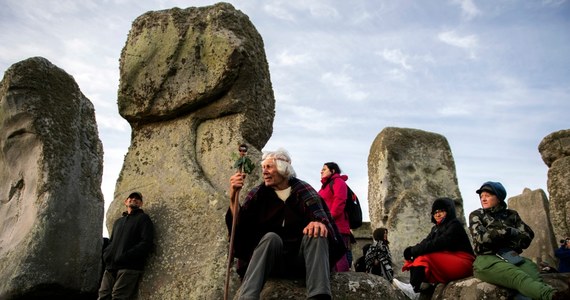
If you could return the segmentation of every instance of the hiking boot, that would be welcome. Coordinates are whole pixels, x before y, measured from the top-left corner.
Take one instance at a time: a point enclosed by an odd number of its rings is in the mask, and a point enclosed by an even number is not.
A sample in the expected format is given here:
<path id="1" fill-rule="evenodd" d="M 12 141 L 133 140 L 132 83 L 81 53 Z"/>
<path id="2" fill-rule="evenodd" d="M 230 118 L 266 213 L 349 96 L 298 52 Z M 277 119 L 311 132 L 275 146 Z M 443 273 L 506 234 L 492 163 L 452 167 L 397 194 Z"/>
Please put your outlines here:
<path id="1" fill-rule="evenodd" d="M 436 285 L 436 284 L 424 282 L 422 282 L 419 286 L 414 288 L 414 292 L 424 294 L 431 294 L 434 292 Z"/>

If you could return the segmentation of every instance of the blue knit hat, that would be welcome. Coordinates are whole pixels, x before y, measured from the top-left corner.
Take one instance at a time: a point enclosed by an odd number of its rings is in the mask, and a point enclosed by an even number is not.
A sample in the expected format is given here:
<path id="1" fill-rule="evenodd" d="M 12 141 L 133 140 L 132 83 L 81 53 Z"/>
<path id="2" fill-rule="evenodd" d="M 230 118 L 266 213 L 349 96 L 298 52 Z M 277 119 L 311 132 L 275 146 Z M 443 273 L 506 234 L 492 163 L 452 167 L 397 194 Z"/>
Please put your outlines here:
<path id="1" fill-rule="evenodd" d="M 501 183 L 499 182 L 495 182 L 490 181 L 483 183 L 483 185 L 475 192 L 480 195 L 483 191 L 486 191 L 496 195 L 499 200 L 504 202 L 507 194 L 505 189 Z"/>

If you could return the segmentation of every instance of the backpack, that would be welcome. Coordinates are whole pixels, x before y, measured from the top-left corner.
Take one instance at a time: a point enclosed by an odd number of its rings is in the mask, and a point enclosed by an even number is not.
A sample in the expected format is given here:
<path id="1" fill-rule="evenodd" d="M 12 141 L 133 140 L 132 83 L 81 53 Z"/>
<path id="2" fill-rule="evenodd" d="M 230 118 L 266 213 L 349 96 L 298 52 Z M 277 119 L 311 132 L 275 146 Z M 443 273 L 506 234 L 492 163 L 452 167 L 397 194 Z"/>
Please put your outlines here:
<path id="1" fill-rule="evenodd" d="M 349 224 L 350 229 L 356 229 L 362 226 L 362 212 L 359 200 L 355 193 L 351 189 L 347 184 L 347 194 L 345 208 L 345 212 L 348 216 Z M 330 188 L 334 195 L 333 187 L 332 187 L 334 180 L 331 180 L 330 184 Z"/>

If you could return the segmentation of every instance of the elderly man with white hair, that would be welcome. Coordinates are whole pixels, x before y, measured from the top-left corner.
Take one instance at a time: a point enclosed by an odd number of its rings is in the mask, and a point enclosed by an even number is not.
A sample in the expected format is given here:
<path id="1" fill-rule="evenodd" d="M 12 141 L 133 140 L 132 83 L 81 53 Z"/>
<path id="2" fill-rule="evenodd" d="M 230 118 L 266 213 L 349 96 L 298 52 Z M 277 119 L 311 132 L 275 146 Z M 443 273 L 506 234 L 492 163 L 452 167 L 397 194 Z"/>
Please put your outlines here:
<path id="1" fill-rule="evenodd" d="M 237 221 L 234 245 L 234 255 L 238 260 L 238 273 L 243 278 L 238 299 L 259 299 L 264 284 L 269 276 L 291 278 L 306 276 L 307 299 L 331 299 L 330 274 L 331 267 L 346 251 L 339 232 L 324 201 L 309 184 L 296 178 L 289 154 L 286 150 L 280 149 L 276 151 L 264 153 L 262 160 L 263 183 L 255 187 L 249 192 L 238 212 L 233 211 L 236 192 L 243 187 L 244 174 L 239 172 L 230 177 L 231 204 L 225 219 L 231 233 L 233 216 L 237 214 Z"/>

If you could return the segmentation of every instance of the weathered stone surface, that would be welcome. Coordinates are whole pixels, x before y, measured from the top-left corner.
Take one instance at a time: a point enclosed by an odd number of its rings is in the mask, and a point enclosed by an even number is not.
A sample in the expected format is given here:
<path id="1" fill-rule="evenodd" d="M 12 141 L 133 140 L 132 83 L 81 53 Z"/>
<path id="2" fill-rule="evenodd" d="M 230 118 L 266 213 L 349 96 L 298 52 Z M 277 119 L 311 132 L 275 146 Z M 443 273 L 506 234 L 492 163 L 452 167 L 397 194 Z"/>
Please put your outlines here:
<path id="1" fill-rule="evenodd" d="M 554 252 L 557 248 L 557 244 L 549 217 L 549 203 L 545 193 L 542 189 L 532 191 L 526 187 L 522 194 L 508 199 L 508 207 L 517 211 L 523 221 L 533 229 L 535 236 L 531 244 L 523 253 L 524 256 L 529 258 L 538 263 L 543 262 L 547 263 L 551 266 L 557 268 L 558 266 L 558 259 L 554 256 Z"/>
<path id="2" fill-rule="evenodd" d="M 352 230 L 354 238 L 355 238 L 356 242 L 355 244 L 351 244 L 351 249 L 353 256 L 353 266 L 356 259 L 364 255 L 363 251 L 363 247 L 367 244 L 371 244 L 373 241 L 373 230 L 370 226 L 370 222 L 363 222 L 362 226 L 357 229 Z"/>
<path id="3" fill-rule="evenodd" d="M 549 202 L 550 208 L 550 216 L 555 235 L 559 239 L 560 239 L 570 236 L 570 156 L 565 156 L 567 157 L 560 158 L 553 162 L 548 171 L 548 176 L 547 185 L 550 198 Z"/>
<path id="4" fill-rule="evenodd" d="M 463 209 L 463 203 L 458 186 L 452 154 L 446 138 L 441 135 L 414 129 L 388 127 L 382 130 L 373 142 L 368 159 L 369 192 L 368 197 L 371 228 L 385 227 L 389 229 L 392 237 L 390 246 L 395 265 L 396 277 L 402 277 L 401 269 L 403 260 L 402 254 L 405 247 L 415 244 L 425 238 L 433 225 L 430 220 L 431 205 L 437 197 L 448 197 L 454 200 L 456 207 L 458 219 L 465 225 Z M 406 272 L 404 277 L 409 276 Z"/>
<path id="5" fill-rule="evenodd" d="M 331 277 L 331 285 L 333 298 L 350 300 L 357 299 L 384 299 L 388 300 L 409 299 L 401 290 L 381 277 L 372 274 L 352 272 L 336 273 Z M 474 277 L 470 277 L 444 284 L 438 284 L 432 294 L 416 294 L 419 300 L 425 299 L 440 300 L 448 299 L 477 300 L 481 299 L 496 300 L 512 299 L 516 295 L 515 291 L 484 282 Z M 266 284 L 260 298 L 266 300 L 273 299 L 306 299 L 306 288 L 303 280 L 270 279 Z M 542 274 L 544 282 L 559 290 L 567 290 L 570 273 L 557 273 L 555 274 Z"/>
<path id="6" fill-rule="evenodd" d="M 334 300 L 364 299 L 372 299 L 403 300 L 408 299 L 402 292 L 382 277 L 367 273 L 353 272 L 345 272 L 332 275 L 331 280 L 331 290 Z M 304 280 L 270 279 L 265 285 L 261 295 L 261 299 L 268 300 L 273 299 L 277 300 L 286 299 L 297 300 L 306 299 L 306 288 Z"/>
<path id="7" fill-rule="evenodd" d="M 262 39 L 247 17 L 229 4 L 221 3 L 203 8 L 173 9 L 146 13 L 135 20 L 121 55 L 119 99 L 119 112 L 132 126 L 132 139 L 115 191 L 115 198 L 107 213 L 107 225 L 109 231 L 123 209 L 122 202 L 130 191 L 137 190 L 145 194 L 144 209 L 155 222 L 157 249 L 150 259 L 140 287 L 139 297 L 146 299 L 222 299 L 228 241 L 224 218 L 229 202 L 227 191 L 234 161 L 231 154 L 237 152 L 239 144 L 244 142 L 250 145 L 249 157 L 257 163 L 261 156 L 260 151 L 271 135 L 275 104 Z M 248 178 L 244 191 L 260 181 L 259 167 Z M 238 277 L 234 275 L 233 287 Z"/>
<path id="8" fill-rule="evenodd" d="M 0 196 L 0 282 L 0 299 L 48 296 L 62 298 L 95 293 L 98 287 L 102 238 L 103 200 L 101 190 L 103 151 L 98 135 L 93 105 L 82 93 L 72 77 L 43 58 L 35 57 L 14 64 L 6 72 L 0 86 Z"/>
<path id="9" fill-rule="evenodd" d="M 538 149 L 545 164 L 549 167 L 558 159 L 570 156 L 570 129 L 560 130 L 561 131 L 554 132 L 543 138 L 538 147 Z"/>
<path id="10" fill-rule="evenodd" d="M 455 299 L 468 300 L 477 300 L 481 299 L 494 300 L 501 300 L 512 299 L 516 295 L 515 291 L 480 281 L 480 280 L 474 277 L 469 277 L 464 279 L 448 283 L 447 285 L 439 284 L 436 288 L 431 298 L 433 300 Z M 559 290 L 564 290 L 568 288 L 568 282 L 570 279 L 570 273 L 559 273 L 555 274 L 544 274 L 542 275 L 544 282 Z"/>
<path id="11" fill-rule="evenodd" d="M 555 236 L 561 239 L 570 235 L 570 141 L 570 129 L 565 129 L 550 134 L 544 138 L 539 145 L 538 148 L 544 162 L 549 168 L 547 185 L 550 198 L 549 204 L 550 212 L 550 219 L 554 230 Z"/>

